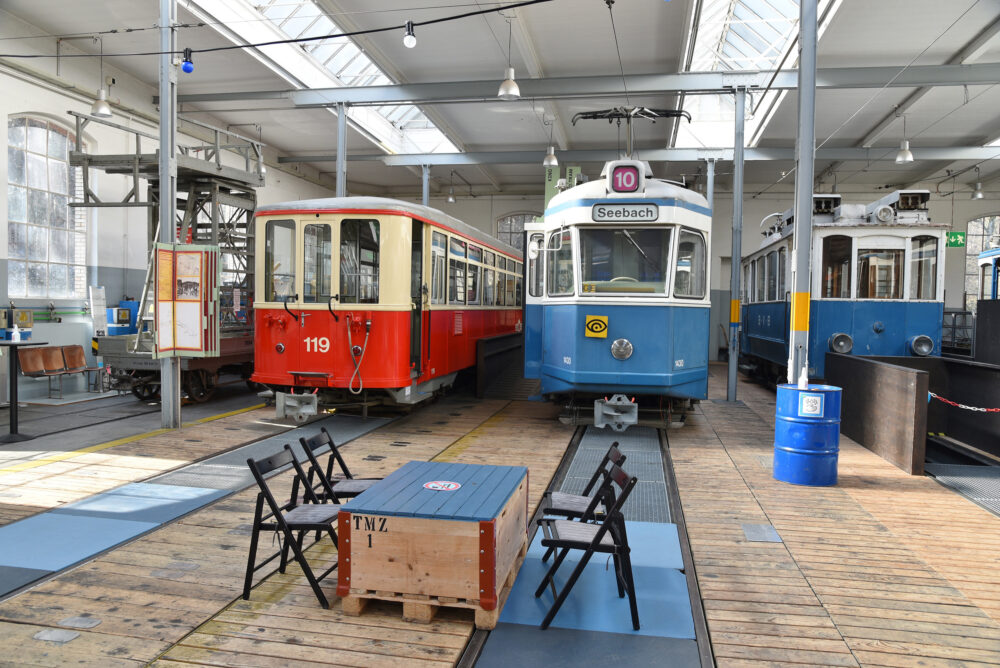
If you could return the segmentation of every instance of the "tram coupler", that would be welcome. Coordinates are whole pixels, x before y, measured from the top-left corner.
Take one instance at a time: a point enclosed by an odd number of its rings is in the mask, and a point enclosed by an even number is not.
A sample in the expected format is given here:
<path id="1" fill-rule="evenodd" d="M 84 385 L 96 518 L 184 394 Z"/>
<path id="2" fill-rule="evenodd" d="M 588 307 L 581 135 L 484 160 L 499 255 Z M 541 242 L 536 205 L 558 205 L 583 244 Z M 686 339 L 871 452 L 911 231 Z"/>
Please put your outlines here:
<path id="1" fill-rule="evenodd" d="M 318 415 L 318 395 L 310 393 L 306 394 L 299 394 L 280 392 L 275 392 L 276 417 L 280 419 L 289 417 L 302 424 L 309 418 Z"/>
<path id="2" fill-rule="evenodd" d="M 615 394 L 610 398 L 598 399 L 594 401 L 594 426 L 600 428 L 610 426 L 614 431 L 623 432 L 631 425 L 638 424 L 638 404 L 623 394 Z"/>

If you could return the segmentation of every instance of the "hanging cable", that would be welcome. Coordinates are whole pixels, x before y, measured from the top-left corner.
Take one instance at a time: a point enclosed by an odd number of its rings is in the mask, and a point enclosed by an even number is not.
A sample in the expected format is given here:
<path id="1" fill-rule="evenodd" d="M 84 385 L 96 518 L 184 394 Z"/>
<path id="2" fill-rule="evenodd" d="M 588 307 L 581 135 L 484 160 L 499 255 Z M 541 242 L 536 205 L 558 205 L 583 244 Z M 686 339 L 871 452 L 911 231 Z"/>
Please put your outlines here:
<path id="1" fill-rule="evenodd" d="M 626 105 L 631 106 L 623 65 L 614 19 L 612 8 L 615 0 L 604 0 L 609 10 L 609 14 L 619 63 L 626 100 Z"/>
<path id="2" fill-rule="evenodd" d="M 348 322 L 347 327 L 349 350 L 355 370 L 350 379 L 348 388 L 352 395 L 359 395 L 363 390 L 363 380 L 360 375 L 360 368 L 366 352 L 372 324 L 370 319 L 365 321 L 366 332 L 362 346 L 354 347 L 352 339 L 352 330 L 353 320 Z M 358 381 L 358 389 L 354 390 L 354 384 L 356 378 Z"/>

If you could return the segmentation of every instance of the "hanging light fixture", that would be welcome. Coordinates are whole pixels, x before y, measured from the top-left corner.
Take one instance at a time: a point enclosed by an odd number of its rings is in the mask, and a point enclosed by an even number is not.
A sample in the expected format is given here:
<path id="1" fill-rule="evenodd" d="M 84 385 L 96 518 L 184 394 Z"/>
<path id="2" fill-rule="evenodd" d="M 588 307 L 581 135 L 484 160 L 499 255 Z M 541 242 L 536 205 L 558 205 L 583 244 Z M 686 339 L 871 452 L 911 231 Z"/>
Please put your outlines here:
<path id="1" fill-rule="evenodd" d="M 415 47 L 417 42 L 414 32 L 413 23 L 412 21 L 406 21 L 403 42 L 404 46 L 411 49 Z"/>
<path id="2" fill-rule="evenodd" d="M 553 119 L 549 124 L 550 130 L 550 140 L 547 154 L 543 160 L 543 166 L 548 167 L 557 167 L 559 164 L 558 160 L 554 152 L 554 145 L 552 141 L 554 121 L 554 116 Z"/>
<path id="3" fill-rule="evenodd" d="M 511 39 L 512 29 L 510 20 L 508 20 L 508 27 L 509 31 L 508 42 L 508 61 L 504 80 L 501 84 L 498 93 L 498 97 L 503 100 L 508 101 L 519 99 L 520 95 L 519 87 L 515 80 L 515 71 L 511 64 Z"/>
<path id="4" fill-rule="evenodd" d="M 103 39 L 100 37 L 96 37 L 100 44 L 100 87 L 97 100 L 94 101 L 91 108 L 91 115 L 103 118 L 109 118 L 113 115 L 111 107 L 107 100 L 107 95 L 104 87 L 103 64 Z"/>
<path id="5" fill-rule="evenodd" d="M 975 185 L 975 189 L 971 195 L 971 199 L 975 200 L 984 199 L 984 194 L 980 180 L 980 169 L 977 165 L 975 168 L 977 181 Z"/>
<path id="6" fill-rule="evenodd" d="M 903 138 L 900 145 L 900 148 L 895 158 L 895 164 L 905 164 L 914 162 L 914 157 L 909 147 L 909 142 L 906 138 L 905 121 L 905 114 L 902 114 L 903 122 Z"/>
<path id="7" fill-rule="evenodd" d="M 450 176 L 450 181 L 448 194 L 447 201 L 449 203 L 455 203 L 456 201 L 454 194 L 454 190 L 453 186 L 454 176 L 455 172 L 452 169 Z"/>

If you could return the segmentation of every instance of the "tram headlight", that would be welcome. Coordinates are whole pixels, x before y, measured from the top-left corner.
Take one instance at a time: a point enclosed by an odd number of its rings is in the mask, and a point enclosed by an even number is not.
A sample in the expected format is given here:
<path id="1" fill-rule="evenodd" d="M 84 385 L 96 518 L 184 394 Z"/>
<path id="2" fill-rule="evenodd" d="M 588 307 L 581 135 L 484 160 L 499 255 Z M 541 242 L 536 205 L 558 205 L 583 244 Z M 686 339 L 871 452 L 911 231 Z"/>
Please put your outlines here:
<path id="1" fill-rule="evenodd" d="M 614 358 L 621 361 L 629 359 L 633 353 L 634 349 L 630 341 L 624 338 L 620 338 L 613 341 L 611 345 L 611 353 Z"/>
<path id="2" fill-rule="evenodd" d="M 917 356 L 928 356 L 933 352 L 934 346 L 933 340 L 928 335 L 918 335 L 911 338 L 908 342 L 909 347 L 913 354 Z"/>
<path id="3" fill-rule="evenodd" d="M 853 350 L 853 339 L 849 334 L 843 333 L 836 333 L 830 337 L 829 344 L 830 350 L 837 353 L 848 354 Z"/>

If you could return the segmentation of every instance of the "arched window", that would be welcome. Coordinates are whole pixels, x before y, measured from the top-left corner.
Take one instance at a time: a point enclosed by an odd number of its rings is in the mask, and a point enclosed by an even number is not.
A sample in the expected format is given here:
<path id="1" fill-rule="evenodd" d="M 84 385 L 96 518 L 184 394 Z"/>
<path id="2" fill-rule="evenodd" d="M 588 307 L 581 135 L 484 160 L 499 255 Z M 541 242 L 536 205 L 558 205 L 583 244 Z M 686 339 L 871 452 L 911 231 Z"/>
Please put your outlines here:
<path id="1" fill-rule="evenodd" d="M 48 120 L 27 116 L 8 118 L 8 236 L 9 240 L 8 293 L 9 298 L 84 298 L 86 289 L 86 209 L 69 207 L 69 202 L 82 200 L 83 189 L 81 168 L 69 166 L 68 153 L 74 148 L 76 139 L 72 132 Z"/>
<path id="2" fill-rule="evenodd" d="M 524 224 L 532 222 L 542 214 L 537 213 L 528 212 L 520 212 L 503 216 L 497 220 L 497 238 L 501 241 L 518 249 L 523 251 L 524 229 Z"/>

